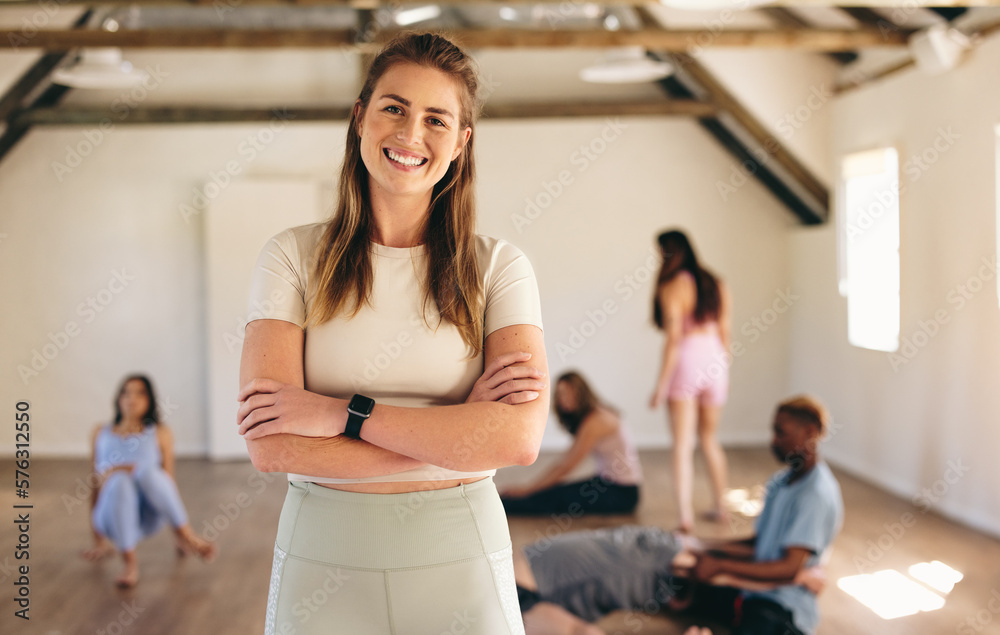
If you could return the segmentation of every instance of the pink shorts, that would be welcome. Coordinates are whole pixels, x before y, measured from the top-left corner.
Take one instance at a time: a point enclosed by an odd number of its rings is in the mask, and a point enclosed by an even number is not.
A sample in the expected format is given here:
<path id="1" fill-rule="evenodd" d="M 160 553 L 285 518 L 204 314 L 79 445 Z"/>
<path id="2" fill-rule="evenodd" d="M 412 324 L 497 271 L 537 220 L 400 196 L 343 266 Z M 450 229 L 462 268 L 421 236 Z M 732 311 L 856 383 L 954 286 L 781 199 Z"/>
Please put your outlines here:
<path id="1" fill-rule="evenodd" d="M 723 406 L 727 398 L 729 378 L 729 358 L 717 333 L 708 332 L 688 335 L 683 338 L 679 345 L 677 364 L 671 379 L 668 394 L 668 400 L 686 400 L 697 399 L 700 404 L 706 406 Z"/>

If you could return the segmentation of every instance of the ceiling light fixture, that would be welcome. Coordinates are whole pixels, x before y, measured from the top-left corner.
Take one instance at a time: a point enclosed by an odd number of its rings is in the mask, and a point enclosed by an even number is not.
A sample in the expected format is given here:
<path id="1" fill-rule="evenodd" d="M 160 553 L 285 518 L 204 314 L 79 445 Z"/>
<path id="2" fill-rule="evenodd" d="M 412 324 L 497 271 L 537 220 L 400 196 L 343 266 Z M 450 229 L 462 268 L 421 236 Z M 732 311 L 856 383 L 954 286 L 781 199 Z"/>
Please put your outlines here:
<path id="1" fill-rule="evenodd" d="M 972 45 L 967 35 L 945 24 L 936 24 L 921 31 L 911 36 L 908 42 L 908 47 L 913 55 L 917 67 L 929 74 L 938 74 L 956 67 L 960 61 L 962 56 Z"/>
<path id="2" fill-rule="evenodd" d="M 79 58 L 69 66 L 56 70 L 52 76 L 52 82 L 77 88 L 94 89 L 105 89 L 128 88 L 136 86 L 148 79 L 149 74 L 142 70 L 134 69 L 131 63 L 123 60 L 121 48 L 91 48 L 82 50 Z"/>
<path id="3" fill-rule="evenodd" d="M 516 21 L 519 16 L 517 9 L 513 7 L 509 6 L 504 6 L 499 8 L 499 14 L 500 18 L 506 21 Z"/>
<path id="4" fill-rule="evenodd" d="M 439 6 L 435 5 L 424 5 L 426 6 L 417 7 L 410 9 L 401 10 L 395 14 L 394 18 L 396 23 L 401 26 L 407 26 L 421 22 L 438 18 L 441 14 L 441 10 Z"/>
<path id="5" fill-rule="evenodd" d="M 608 55 L 599 63 L 582 69 L 579 75 L 582 80 L 591 83 L 641 83 L 655 81 L 668 76 L 673 73 L 674 69 L 670 63 L 649 58 L 642 47 L 630 47 Z"/>

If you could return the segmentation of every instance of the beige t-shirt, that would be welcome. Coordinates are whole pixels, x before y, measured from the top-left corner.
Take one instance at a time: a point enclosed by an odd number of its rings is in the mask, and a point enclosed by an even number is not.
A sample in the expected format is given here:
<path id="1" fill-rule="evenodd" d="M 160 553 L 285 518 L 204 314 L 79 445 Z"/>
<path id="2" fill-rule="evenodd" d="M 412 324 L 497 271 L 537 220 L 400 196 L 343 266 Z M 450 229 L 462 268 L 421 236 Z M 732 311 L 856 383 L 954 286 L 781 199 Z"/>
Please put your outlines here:
<path id="1" fill-rule="evenodd" d="M 430 327 L 423 320 L 423 284 L 426 261 L 425 247 L 394 248 L 372 243 L 373 284 L 372 306 L 364 305 L 354 318 L 336 317 L 326 323 L 306 329 L 304 370 L 306 390 L 345 400 L 359 392 L 382 404 L 410 407 L 425 407 L 463 403 L 485 368 L 483 354 L 469 359 L 467 348 L 454 324 L 440 322 L 432 302 L 428 310 Z M 269 240 L 260 253 L 251 285 L 249 319 L 279 319 L 304 327 L 306 315 L 306 292 L 314 261 L 314 249 L 325 228 L 325 222 L 286 229 Z M 532 267 L 521 251 L 502 240 L 477 235 L 476 251 L 485 294 L 484 337 L 501 328 L 522 323 L 542 327 L 539 295 Z M 288 479 L 325 483 L 346 483 L 442 480 L 492 475 L 496 470 L 468 473 L 427 465 L 396 474 L 358 479 L 337 479 L 289 474 Z M 456 451 L 471 450 L 456 440 Z"/>

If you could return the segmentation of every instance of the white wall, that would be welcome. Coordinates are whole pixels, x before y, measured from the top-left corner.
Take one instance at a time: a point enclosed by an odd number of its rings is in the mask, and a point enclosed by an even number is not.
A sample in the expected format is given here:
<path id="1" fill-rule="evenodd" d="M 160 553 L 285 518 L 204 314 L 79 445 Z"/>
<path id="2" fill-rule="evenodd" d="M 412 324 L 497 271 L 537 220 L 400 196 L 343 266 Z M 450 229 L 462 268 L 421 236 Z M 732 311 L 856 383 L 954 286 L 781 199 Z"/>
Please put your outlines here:
<path id="1" fill-rule="evenodd" d="M 657 233 L 668 227 L 681 227 L 689 232 L 704 262 L 730 282 L 734 298 L 734 339 L 745 347 L 733 368 L 731 400 L 724 414 L 720 435 L 726 443 L 763 442 L 767 436 L 766 414 L 784 389 L 789 323 L 781 317 L 764 334 L 751 325 L 787 286 L 786 230 L 796 222 L 756 182 L 749 182 L 723 202 L 714 184 L 730 172 L 734 161 L 693 122 L 677 119 L 624 118 L 617 120 L 491 122 L 480 134 L 480 170 L 481 178 L 481 231 L 509 238 L 531 257 L 540 283 L 551 377 L 574 367 L 590 378 L 599 394 L 622 410 L 640 444 L 659 447 L 667 443 L 665 414 L 649 412 L 648 403 L 658 367 L 662 338 L 651 325 L 650 299 L 659 261 L 650 255 Z M 553 424 L 544 442 L 549 448 L 566 441 Z M 580 146 L 601 150 L 588 158 Z M 604 322 L 605 303 L 613 312 Z"/>
<path id="2" fill-rule="evenodd" d="M 334 173 L 342 153 L 343 124 L 290 124 L 270 135 L 271 125 L 165 126 L 118 127 L 98 135 L 94 128 L 36 128 L 0 165 L 0 270 L 0 296 L 7 299 L 0 339 L 3 404 L 30 399 L 35 420 L 33 447 L 38 455 L 84 455 L 89 427 L 110 416 L 112 393 L 124 373 L 144 369 L 155 379 L 181 454 L 203 454 L 207 447 L 206 299 L 202 215 L 183 213 L 209 182 L 223 179 L 227 164 L 235 161 L 241 178 L 324 178 Z M 533 258 L 542 290 L 547 339 L 553 375 L 571 365 L 587 373 L 604 396 L 624 411 L 642 444 L 666 444 L 665 417 L 646 410 L 661 341 L 648 324 L 650 284 L 647 279 L 628 300 L 614 286 L 643 266 L 656 232 L 669 225 L 689 228 L 706 262 L 732 283 L 735 299 L 735 334 L 747 347 L 734 369 L 732 398 L 723 423 L 722 438 L 739 442 L 765 439 L 764 419 L 786 384 L 789 326 L 783 318 L 755 343 L 740 333 L 740 326 L 772 305 L 776 289 L 787 287 L 786 229 L 795 223 L 768 193 L 750 181 L 723 203 L 713 183 L 733 167 L 727 155 L 691 121 L 653 118 L 625 120 L 617 136 L 584 165 L 579 148 L 615 134 L 603 120 L 485 121 L 479 131 L 481 231 L 511 239 Z M 562 361 L 555 347 L 607 299 L 617 302 L 621 310 L 575 354 Z M 563 169 L 574 178 L 550 207 L 519 234 L 510 215 L 524 212 L 526 198 L 537 199 Z M 72 320 L 79 329 L 36 376 L 21 377 L 19 370 Z M 115 270 L 134 278 L 118 293 L 104 292 L 109 305 L 93 315 L 77 308 L 106 287 Z M 55 174 L 52 162 L 67 164 L 68 146 L 85 148 L 88 134 L 95 146 L 76 168 Z M 565 441 L 554 429 L 545 439 L 549 447 Z M 0 450 L 11 452 L 9 436 Z"/>
<path id="3" fill-rule="evenodd" d="M 897 358 L 846 344 L 846 302 L 837 292 L 835 224 L 792 231 L 791 284 L 806 291 L 793 310 L 791 389 L 813 391 L 827 400 L 840 426 L 827 445 L 827 454 L 837 463 L 921 505 L 931 503 L 942 512 L 1000 535 L 1000 470 L 996 469 L 996 448 L 1000 446 L 1000 399 L 996 388 L 1000 370 L 1000 316 L 996 288 L 996 124 L 1000 122 L 1000 88 L 995 79 L 1000 62 L 1000 39 L 992 38 L 958 69 L 935 78 L 913 71 L 838 98 L 833 107 L 832 157 L 885 145 L 899 148 L 904 190 L 901 199 L 901 348 Z M 921 335 L 921 323 L 934 336 Z M 924 157 L 922 167 L 913 157 Z"/>

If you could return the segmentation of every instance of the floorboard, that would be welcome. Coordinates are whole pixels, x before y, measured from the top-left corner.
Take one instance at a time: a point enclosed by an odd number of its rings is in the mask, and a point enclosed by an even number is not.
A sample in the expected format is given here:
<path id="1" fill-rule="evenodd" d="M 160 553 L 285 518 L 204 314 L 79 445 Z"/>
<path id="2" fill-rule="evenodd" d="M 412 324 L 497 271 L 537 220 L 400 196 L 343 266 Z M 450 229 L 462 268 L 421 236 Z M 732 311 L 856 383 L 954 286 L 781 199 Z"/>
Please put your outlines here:
<path id="1" fill-rule="evenodd" d="M 176 556 L 171 533 L 165 530 L 138 546 L 142 578 L 136 589 L 122 592 L 112 586 L 121 564 L 115 559 L 93 564 L 79 557 L 90 541 L 85 460 L 32 460 L 30 498 L 18 500 L 9 486 L 0 491 L 0 534 L 1 634 L 34 635 L 197 635 L 262 634 L 275 528 L 287 485 L 283 475 L 258 474 L 248 462 L 215 463 L 198 459 L 178 460 L 178 483 L 195 529 L 218 542 L 221 551 L 213 564 Z M 872 633 L 883 635 L 1000 633 L 1000 542 L 899 499 L 835 469 L 844 494 L 847 517 L 829 566 L 829 585 L 819 599 L 824 618 L 817 635 Z M 966 575 L 938 610 L 885 621 L 837 587 L 839 577 L 890 568 L 905 573 L 911 564 L 935 560 L 943 561 Z M 622 523 L 638 523 L 670 528 L 678 522 L 671 493 L 669 452 L 657 450 L 640 453 L 647 479 L 639 509 L 632 516 L 511 519 L 511 538 L 518 547 L 550 532 L 602 527 Z M 14 618 L 13 596 L 16 564 L 13 504 L 30 501 L 30 621 Z M 686 620 L 639 612 L 610 615 L 599 623 L 608 634 L 674 635 L 681 632 Z M 760 487 L 777 466 L 766 449 L 728 449 L 732 487 Z M 707 536 L 736 536 L 751 530 L 753 521 L 738 515 L 730 527 L 701 522 L 695 532 Z M 495 477 L 499 486 L 522 482 L 555 458 L 544 454 L 533 467 L 504 469 Z M 695 500 L 701 509 L 707 506 L 709 492 L 700 463 Z M 0 474 L 14 475 L 13 461 L 0 460 Z M 903 528 L 905 514 L 912 514 L 913 522 Z"/>

